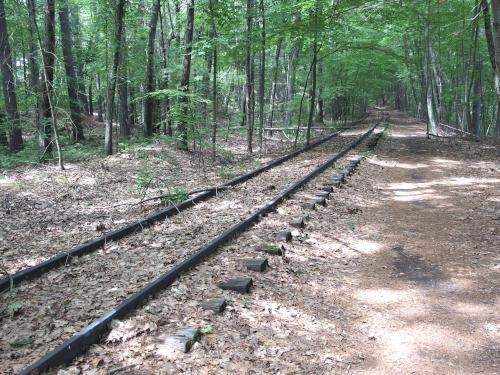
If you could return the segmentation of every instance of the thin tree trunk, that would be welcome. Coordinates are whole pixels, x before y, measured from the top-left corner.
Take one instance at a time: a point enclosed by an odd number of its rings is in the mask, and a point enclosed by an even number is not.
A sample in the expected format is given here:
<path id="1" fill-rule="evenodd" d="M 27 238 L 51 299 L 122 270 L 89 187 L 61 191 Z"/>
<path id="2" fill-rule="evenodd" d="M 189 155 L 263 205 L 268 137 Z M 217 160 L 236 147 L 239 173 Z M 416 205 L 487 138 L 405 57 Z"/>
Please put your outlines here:
<path id="1" fill-rule="evenodd" d="M 214 159 L 216 155 L 216 148 L 217 126 L 217 99 L 218 101 L 217 92 L 217 75 L 218 71 L 217 50 L 217 34 L 215 14 L 215 5 L 216 0 L 209 0 L 209 8 L 211 20 L 212 34 L 213 42 L 214 44 L 212 48 L 212 55 L 213 60 L 212 65 L 213 72 L 212 83 L 212 152 Z"/>
<path id="2" fill-rule="evenodd" d="M 117 79 L 118 89 L 119 104 L 118 119 L 120 130 L 120 137 L 126 139 L 130 138 L 131 133 L 129 121 L 128 96 L 127 71 L 126 34 L 126 29 L 124 28 L 121 42 L 122 50 L 120 56 L 120 63 L 118 71 L 118 75 Z"/>
<path id="3" fill-rule="evenodd" d="M 480 135 L 481 127 L 482 96 L 482 62 L 480 57 L 476 57 L 475 66 L 474 83 L 472 103 L 472 127 L 471 132 L 475 135 Z"/>
<path id="4" fill-rule="evenodd" d="M 23 144 L 22 133 L 20 126 L 20 121 L 18 109 L 13 66 L 10 46 L 8 38 L 6 15 L 4 5 L 4 0 L 0 0 L 0 65 L 2 76 L 4 99 L 8 122 L 9 122 L 10 134 L 9 146 L 11 151 L 17 151 L 21 149 Z"/>
<path id="5" fill-rule="evenodd" d="M 77 90 L 81 108 L 85 113 L 90 114 L 88 100 L 86 95 L 84 78 L 83 69 L 83 63 L 81 59 L 77 59 L 76 64 L 76 73 L 78 81 Z M 74 41 L 74 47 L 78 54 L 80 54 L 82 48 L 80 34 L 80 22 L 78 10 L 72 9 L 71 14 L 71 20 L 73 29 Z"/>
<path id="6" fill-rule="evenodd" d="M 316 122 L 319 124 L 324 124 L 324 104 L 322 94 L 323 93 L 322 88 L 322 81 L 323 71 L 321 61 L 317 61 L 317 66 L 319 78 L 319 83 L 317 91 L 317 107 Z"/>
<path id="7" fill-rule="evenodd" d="M 164 29 L 161 9 L 160 8 L 159 17 L 160 15 L 161 37 L 162 40 L 161 47 L 163 59 L 163 68 L 164 70 L 162 80 L 162 89 L 169 89 L 169 77 L 167 69 L 168 67 L 168 55 L 172 38 L 171 36 L 168 40 L 164 34 Z M 170 98 L 168 93 L 165 98 L 165 104 L 166 120 L 167 128 L 165 134 L 172 136 L 173 133 L 172 128 L 172 121 L 170 111 Z M 169 9 L 169 1 L 167 0 L 167 10 L 168 10 L 171 27 L 171 35 L 174 35 L 174 25 L 173 25 Z"/>
<path id="8" fill-rule="evenodd" d="M 147 49 L 146 75 L 145 84 L 145 93 L 144 134 L 148 137 L 153 134 L 154 104 L 154 99 L 150 95 L 154 90 L 154 64 L 155 44 L 158 18 L 160 7 L 160 0 L 153 0 L 153 4 L 149 29 L 149 33 Z"/>
<path id="9" fill-rule="evenodd" d="M 52 151 L 52 137 L 53 127 L 52 120 L 53 116 L 51 102 L 54 76 L 55 52 L 55 0 L 46 0 L 45 5 L 45 39 L 43 48 L 44 82 L 45 81 L 42 99 L 42 113 L 43 139 L 44 142 L 41 146 L 45 153 L 50 155 Z"/>
<path id="10" fill-rule="evenodd" d="M 500 66 L 496 64 L 500 55 L 500 1 L 496 0 L 492 0 L 492 4 L 494 15 L 493 32 L 491 25 L 491 17 L 487 0 L 482 0 L 484 21 L 485 33 L 488 48 L 490 64 L 491 64 L 497 103 L 497 108 L 495 126 L 495 132 L 498 137 L 500 134 Z"/>
<path id="11" fill-rule="evenodd" d="M 268 127 L 273 128 L 274 107 L 274 103 L 276 95 L 277 87 L 277 81 L 279 69 L 279 60 L 281 53 L 281 48 L 283 39 L 281 37 L 277 43 L 274 63 L 273 78 L 269 102 L 269 108 Z"/>
<path id="12" fill-rule="evenodd" d="M 103 115 L 103 103 L 101 85 L 99 73 L 96 73 L 96 87 L 97 95 L 98 115 L 98 119 L 96 119 L 100 122 L 104 122 Z"/>
<path id="13" fill-rule="evenodd" d="M 45 153 L 50 153 L 52 145 L 50 129 L 52 130 L 58 155 L 59 166 L 62 171 L 64 167 L 57 126 L 57 120 L 53 98 L 53 87 L 55 64 L 55 0 L 45 0 L 45 38 L 43 46 L 37 23 L 34 23 L 39 47 L 42 52 L 43 62 L 43 86 L 41 112 L 42 110 L 42 123 L 44 126 L 43 133 L 44 131 L 42 154 L 40 159 L 44 158 Z"/>
<path id="14" fill-rule="evenodd" d="M 32 94 L 36 99 L 35 120 L 35 127 L 39 130 L 38 134 L 39 138 L 41 133 L 40 118 L 40 112 L 41 100 L 39 75 L 40 71 L 38 63 L 38 51 L 36 46 L 37 42 L 36 29 L 37 29 L 36 22 L 36 10 L 34 0 L 27 0 L 27 4 L 28 14 L 30 22 L 29 26 L 30 42 L 29 40 L 30 54 L 29 58 L 30 62 L 30 82 Z"/>
<path id="15" fill-rule="evenodd" d="M 306 144 L 309 145 L 311 137 L 311 128 L 313 124 L 314 112 L 315 105 L 316 89 L 316 77 L 317 55 L 317 35 L 315 35 L 315 39 L 313 45 L 313 51 L 312 74 L 312 82 L 310 90 L 310 105 L 308 122 L 306 136 Z"/>
<path id="16" fill-rule="evenodd" d="M 187 20 L 185 32 L 185 48 L 183 60 L 183 70 L 180 85 L 180 90 L 187 94 L 189 90 L 190 75 L 191 69 L 191 57 L 193 36 L 194 24 L 194 0 L 187 0 Z M 183 115 L 179 125 L 179 129 L 181 141 L 181 147 L 186 150 L 188 149 L 187 137 L 188 119 L 189 110 L 188 105 L 189 101 L 187 95 L 184 95 L 179 98 L 179 102 L 182 107 Z"/>
<path id="17" fill-rule="evenodd" d="M 93 101 L 92 82 L 92 77 L 90 77 L 89 81 L 88 92 L 89 110 L 90 116 L 93 117 L 94 113 Z"/>
<path id="18" fill-rule="evenodd" d="M 299 52 L 302 44 L 300 40 L 297 40 L 294 44 L 294 46 L 290 54 L 288 62 L 287 75 L 287 110 L 285 116 L 285 127 L 290 127 L 292 122 L 293 106 L 293 100 L 295 88 L 296 68 L 296 62 L 299 56 Z"/>
<path id="19" fill-rule="evenodd" d="M 75 70 L 72 47 L 71 32 L 71 27 L 69 21 L 69 11 L 66 0 L 62 0 L 60 5 L 59 14 L 60 23 L 61 41 L 63 53 L 67 85 L 67 90 L 69 99 L 70 113 L 72 124 L 72 139 L 76 142 L 84 139 L 84 135 L 83 128 L 81 124 L 81 110 L 77 91 L 78 83 Z"/>
<path id="20" fill-rule="evenodd" d="M 434 94 L 433 90 L 431 60 L 431 41 L 429 20 L 431 7 L 430 0 L 428 0 L 427 3 L 428 8 L 427 13 L 427 22 L 425 26 L 425 72 L 426 93 L 427 111 L 427 134 L 437 135 L 438 121 L 435 104 Z"/>
<path id="21" fill-rule="evenodd" d="M 246 74 L 246 112 L 247 120 L 246 118 L 247 126 L 247 151 L 251 154 L 253 151 L 253 141 L 254 119 L 254 65 L 251 41 L 253 30 L 253 22 L 254 0 L 247 0 L 247 11 L 246 15 L 247 19 L 247 29 L 246 52 L 246 62 L 245 66 Z"/>
<path id="22" fill-rule="evenodd" d="M 113 118 L 114 109 L 115 93 L 117 79 L 117 75 L 120 58 L 121 46 L 123 27 L 123 21 L 125 10 L 125 0 L 118 0 L 116 5 L 115 24 L 115 44 L 113 56 L 113 64 L 111 74 L 109 81 L 106 108 L 105 146 L 105 151 L 106 155 L 112 155 L 113 151 L 112 140 Z"/>
<path id="23" fill-rule="evenodd" d="M 260 12 L 261 22 L 261 55 L 259 73 L 259 149 L 261 153 L 262 151 L 263 130 L 264 126 L 264 103 L 265 81 L 265 68 L 266 46 L 266 38 L 265 15 L 264 0 L 260 0 L 259 8 Z"/>

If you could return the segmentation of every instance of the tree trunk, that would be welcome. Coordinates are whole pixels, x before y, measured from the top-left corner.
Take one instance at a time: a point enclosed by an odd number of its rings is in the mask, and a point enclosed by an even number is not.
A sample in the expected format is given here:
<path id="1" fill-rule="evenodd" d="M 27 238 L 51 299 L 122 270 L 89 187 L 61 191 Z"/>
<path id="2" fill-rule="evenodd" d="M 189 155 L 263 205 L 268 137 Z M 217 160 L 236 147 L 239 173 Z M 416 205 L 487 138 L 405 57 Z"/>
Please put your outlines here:
<path id="1" fill-rule="evenodd" d="M 215 0 L 209 0 L 209 7 L 211 22 L 212 31 L 211 31 L 214 44 L 212 48 L 213 59 L 212 64 L 213 73 L 212 82 L 212 154 L 215 159 L 216 153 L 217 122 L 217 81 L 218 62 L 217 59 L 217 35 L 215 13 Z"/>
<path id="2" fill-rule="evenodd" d="M 112 140 L 113 118 L 114 109 L 115 93 L 117 78 L 117 73 L 120 60 L 120 53 L 122 49 L 121 45 L 123 28 L 123 21 L 125 10 L 125 0 L 117 0 L 115 19 L 115 44 L 113 56 L 113 64 L 110 78 L 108 88 L 106 111 L 105 143 L 105 151 L 106 155 L 112 155 L 113 151 Z"/>
<path id="3" fill-rule="evenodd" d="M 316 122 L 319 124 L 324 124 L 324 104 L 322 96 L 322 80 L 323 72 L 322 65 L 320 61 L 317 61 L 317 66 L 319 78 L 319 83 L 317 91 L 317 107 Z"/>
<path id="4" fill-rule="evenodd" d="M 279 69 L 279 60 L 281 53 L 281 48 L 283 39 L 281 37 L 277 43 L 276 50 L 275 59 L 274 63 L 273 78 L 269 100 L 269 108 L 268 127 L 273 128 L 274 107 L 274 103 L 276 95 L 277 87 L 277 81 Z"/>
<path id="5" fill-rule="evenodd" d="M 90 114 L 88 101 L 86 96 L 84 79 L 83 68 L 83 63 L 81 59 L 77 59 L 76 64 L 76 73 L 78 81 L 78 85 L 77 88 L 78 92 L 78 96 L 80 103 L 81 108 L 85 113 Z M 80 34 L 80 23 L 79 14 L 77 10 L 73 9 L 71 12 L 71 20 L 73 29 L 74 41 L 74 45 L 76 52 L 80 53 L 82 49 Z"/>
<path id="6" fill-rule="evenodd" d="M 482 62 L 480 57 L 476 57 L 475 66 L 474 83 L 472 103 L 472 119 L 471 123 L 472 127 L 471 132 L 475 135 L 480 135 L 481 127 L 482 96 Z"/>
<path id="7" fill-rule="evenodd" d="M 497 60 L 500 56 L 500 1 L 496 0 L 491 1 L 494 14 L 494 19 L 493 32 L 491 25 L 491 17 L 487 0 L 482 0 L 484 21 L 485 34 L 487 42 L 490 63 L 492 68 L 497 104 L 497 109 L 495 125 L 495 132 L 497 136 L 500 135 L 500 66 L 497 66 Z"/>
<path id="8" fill-rule="evenodd" d="M 4 146 L 8 146 L 9 144 L 7 134 L 6 117 L 4 113 L 2 112 L 0 112 L 0 145 Z"/>
<path id="9" fill-rule="evenodd" d="M 155 44 L 158 18 L 160 7 L 160 0 L 153 0 L 153 4 L 149 29 L 149 33 L 147 51 L 146 73 L 145 86 L 145 93 L 144 134 L 148 137 L 153 134 L 154 104 L 154 99 L 150 95 L 154 90 L 154 64 Z"/>
<path id="10" fill-rule="evenodd" d="M 129 117 L 129 122 L 130 130 L 134 128 L 137 122 L 137 116 L 136 103 L 134 99 L 134 94 L 133 87 L 131 86 L 128 91 L 129 91 L 129 100 L 130 104 Z"/>
<path id="11" fill-rule="evenodd" d="M 296 62 L 298 59 L 301 46 L 301 41 L 297 40 L 294 45 L 289 57 L 288 63 L 287 74 L 287 109 L 285 117 L 285 127 L 290 127 L 292 122 L 293 106 L 293 98 L 295 89 L 296 67 Z"/>
<path id="12" fill-rule="evenodd" d="M 50 155 L 52 151 L 52 141 L 51 143 L 53 128 L 53 116 L 51 103 L 54 77 L 55 53 L 55 0 L 46 0 L 45 5 L 45 38 L 43 52 L 44 78 L 45 83 L 43 88 L 42 105 L 42 125 L 43 143 L 40 148 Z"/>
<path id="13" fill-rule="evenodd" d="M 438 123 L 438 117 L 436 112 L 434 92 L 433 93 L 432 70 L 432 57 L 430 29 L 429 23 L 431 7 L 431 2 L 428 0 L 427 3 L 428 8 L 427 11 L 427 23 L 425 26 L 425 79 L 427 111 L 427 134 L 437 135 Z"/>
<path id="14" fill-rule="evenodd" d="M 180 90 L 187 94 L 189 89 L 189 85 L 191 68 L 191 58 L 194 23 L 194 0 L 187 0 L 187 20 L 185 32 L 185 48 L 183 60 L 183 70 L 180 85 Z M 187 151 L 188 146 L 187 139 L 188 117 L 189 112 L 187 95 L 184 95 L 179 98 L 179 102 L 182 107 L 183 115 L 179 124 L 179 128 L 181 143 L 181 147 Z"/>
<path id="15" fill-rule="evenodd" d="M 100 122 L 103 122 L 103 104 L 101 86 L 100 78 L 99 73 L 96 73 L 96 85 L 97 97 L 98 115 L 98 119 L 96 119 Z"/>
<path id="16" fill-rule="evenodd" d="M 247 151 L 252 154 L 253 151 L 253 141 L 254 119 L 254 61 L 251 41 L 253 30 L 253 22 L 254 0 L 247 0 L 247 19 L 246 62 L 245 66 L 246 76 L 246 112 L 247 134 Z"/>
<path id="17" fill-rule="evenodd" d="M 36 12 L 35 4 L 34 0 L 27 0 L 27 5 L 29 20 L 29 32 L 30 38 L 29 43 L 30 53 L 29 57 L 30 65 L 30 82 L 32 94 L 36 99 L 35 122 L 36 129 L 40 130 L 41 128 L 40 124 L 41 90 L 39 77 L 40 71 L 38 61 L 37 37 Z M 40 131 L 37 136 L 40 136 Z"/>
<path id="18" fill-rule="evenodd" d="M 316 87 L 316 83 L 317 49 L 317 36 L 315 33 L 315 37 L 313 45 L 313 51 L 312 74 L 312 82 L 310 90 L 310 106 L 308 122 L 306 136 L 306 144 L 309 145 L 311 137 L 311 128 L 313 124 L 314 112 L 315 105 Z"/>
<path id="19" fill-rule="evenodd" d="M 118 119 L 120 131 L 120 137 L 126 139 L 130 138 L 131 133 L 129 121 L 128 96 L 127 71 L 126 34 L 126 29 L 124 28 L 121 42 L 122 50 L 120 56 L 120 63 L 119 67 L 117 80 L 118 88 L 119 106 L 118 115 Z"/>
<path id="20" fill-rule="evenodd" d="M 23 144 L 22 133 L 20 126 L 20 121 L 17 103 L 17 98 L 16 94 L 14 73 L 10 46 L 8 38 L 6 15 L 4 5 L 4 0 L 0 0 L 0 64 L 2 76 L 4 99 L 8 122 L 9 122 L 10 134 L 9 146 L 11 151 L 17 151 L 21 149 Z"/>
<path id="21" fill-rule="evenodd" d="M 168 55 L 172 38 L 171 36 L 168 40 L 164 34 L 164 29 L 161 9 L 160 8 L 159 17 L 160 15 L 161 37 L 162 40 L 161 47 L 163 58 L 163 67 L 164 71 L 162 77 L 161 89 L 169 89 L 169 77 L 167 69 L 168 67 Z M 171 136 L 173 135 L 172 126 L 172 122 L 170 110 L 170 98 L 168 93 L 165 98 L 166 125 L 166 133 L 164 130 L 164 134 Z M 168 0 L 167 2 L 167 8 L 171 24 L 171 34 L 175 30 L 171 17 L 169 9 Z"/>
<path id="22" fill-rule="evenodd" d="M 89 80 L 88 93 L 89 111 L 90 116 L 93 117 L 94 112 L 93 101 L 92 84 L 92 80 L 91 76 Z"/>
<path id="23" fill-rule="evenodd" d="M 265 15 L 264 0 L 260 0 L 259 8 L 260 12 L 261 20 L 261 55 L 259 73 L 259 148 L 262 153 L 262 145 L 264 122 L 264 103 L 265 81 L 265 68 L 266 46 L 266 36 L 265 19 Z"/>
<path id="24" fill-rule="evenodd" d="M 69 11 L 66 0 L 62 0 L 60 6 L 59 13 L 60 25 L 61 39 L 64 61 L 70 110 L 70 115 L 72 123 L 72 137 L 73 141 L 77 142 L 84 139 L 83 129 L 81 123 L 81 110 L 77 91 L 78 83 L 75 71 L 72 47 L 71 32 L 71 27 L 69 21 Z"/>

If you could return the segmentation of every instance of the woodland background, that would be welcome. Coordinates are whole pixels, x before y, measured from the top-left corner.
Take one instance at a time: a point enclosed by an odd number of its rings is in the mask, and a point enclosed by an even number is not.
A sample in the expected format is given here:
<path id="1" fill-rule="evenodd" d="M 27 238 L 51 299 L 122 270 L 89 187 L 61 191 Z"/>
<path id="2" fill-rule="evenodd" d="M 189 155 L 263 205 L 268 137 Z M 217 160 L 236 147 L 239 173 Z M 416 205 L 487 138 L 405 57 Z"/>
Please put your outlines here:
<path id="1" fill-rule="evenodd" d="M 436 134 L 439 122 L 448 124 L 477 135 L 498 135 L 500 86 L 498 76 L 500 60 L 500 1 L 481 0 L 254 0 L 238 1 L 216 0 L 98 0 L 0 0 L 0 58 L 3 86 L 0 108 L 0 166 L 4 168 L 58 158 L 62 169 L 64 159 L 79 159 L 114 153 L 136 142 L 148 143 L 160 139 L 186 150 L 216 155 L 224 152 L 223 138 L 230 130 L 245 135 L 248 153 L 262 150 L 262 142 L 271 127 L 286 128 L 294 131 L 292 139 L 310 141 L 312 127 L 333 127 L 345 121 L 361 117 L 373 104 L 389 104 L 427 121 L 429 133 Z"/>

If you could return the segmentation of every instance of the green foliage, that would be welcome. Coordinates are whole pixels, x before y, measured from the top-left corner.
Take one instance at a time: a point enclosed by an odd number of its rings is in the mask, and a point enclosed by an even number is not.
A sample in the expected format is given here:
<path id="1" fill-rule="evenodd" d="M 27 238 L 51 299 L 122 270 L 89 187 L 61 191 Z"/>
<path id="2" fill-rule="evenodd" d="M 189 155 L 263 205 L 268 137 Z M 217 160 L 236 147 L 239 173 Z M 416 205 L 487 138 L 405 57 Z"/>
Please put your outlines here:
<path id="1" fill-rule="evenodd" d="M 189 193 L 187 190 L 180 188 L 174 187 L 168 188 L 168 186 L 167 185 L 168 191 L 166 192 L 162 192 L 161 195 L 160 200 L 162 205 L 166 206 L 170 204 L 175 204 L 176 202 L 180 202 L 188 199 L 189 197 Z"/>
<path id="2" fill-rule="evenodd" d="M 20 338 L 10 342 L 10 345 L 13 347 L 21 347 L 33 344 L 33 339 L 31 338 Z"/>
<path id="3" fill-rule="evenodd" d="M 214 332 L 214 329 L 212 325 L 210 324 L 206 324 L 208 325 L 203 326 L 201 330 L 202 335 L 206 335 L 211 334 Z"/>
<path id="4" fill-rule="evenodd" d="M 143 164 L 139 169 L 135 178 L 135 183 L 132 188 L 132 189 L 144 197 L 147 194 L 148 190 L 157 186 L 162 186 L 163 182 L 159 177 L 159 170 L 153 167 L 148 164 Z"/>

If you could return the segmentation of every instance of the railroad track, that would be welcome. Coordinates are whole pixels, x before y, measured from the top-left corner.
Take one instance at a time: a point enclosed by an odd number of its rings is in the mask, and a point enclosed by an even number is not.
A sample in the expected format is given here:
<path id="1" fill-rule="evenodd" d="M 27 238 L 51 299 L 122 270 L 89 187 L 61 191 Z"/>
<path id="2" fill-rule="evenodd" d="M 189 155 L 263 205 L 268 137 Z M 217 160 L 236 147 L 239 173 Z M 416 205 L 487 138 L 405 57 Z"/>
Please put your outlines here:
<path id="1" fill-rule="evenodd" d="M 73 258 L 82 256 L 90 253 L 105 246 L 110 242 L 119 240 L 127 236 L 135 234 L 166 218 L 172 217 L 185 210 L 194 206 L 198 203 L 203 202 L 217 195 L 220 191 L 231 188 L 243 183 L 304 153 L 313 150 L 336 137 L 350 128 L 341 128 L 340 130 L 330 135 L 320 139 L 307 146 L 274 160 L 263 166 L 243 175 L 237 177 L 221 185 L 190 193 L 191 198 L 155 212 L 144 218 L 126 225 L 121 228 L 108 232 L 103 235 L 87 241 L 70 249 L 63 251 L 36 265 L 21 270 L 11 275 L 0 279 L 0 292 L 10 289 L 21 282 L 38 277 L 62 265 L 68 264 Z M 358 125 L 366 119 L 364 118 L 353 123 L 351 128 Z"/>
<path id="2" fill-rule="evenodd" d="M 440 123 L 438 126 L 445 129 L 446 130 L 452 131 L 459 134 L 463 136 L 467 136 L 472 135 L 471 133 L 451 126 L 446 124 Z"/>
<path id="3" fill-rule="evenodd" d="M 36 315 L 36 321 L 24 322 L 14 317 L 2 326 L 3 338 L 12 338 L 12 331 L 29 332 L 36 350 L 31 350 L 19 362 L 23 364 L 33 360 L 41 352 L 47 352 L 43 348 L 52 347 L 70 333 L 65 331 L 69 327 L 78 333 L 25 369 L 22 374 L 34 373 L 69 361 L 99 339 L 112 319 L 120 319 L 139 305 L 144 300 L 172 283 L 180 273 L 196 265 L 220 246 L 255 223 L 261 216 L 270 212 L 284 199 L 294 193 L 360 144 L 373 132 L 378 124 L 360 136 L 331 138 L 332 142 L 326 142 L 307 154 L 295 158 L 291 164 L 288 158 L 280 168 L 270 168 L 257 179 L 248 179 L 237 187 L 223 192 L 216 199 L 196 204 L 193 209 L 180 212 L 167 223 L 162 223 L 148 229 L 144 228 L 140 234 L 125 238 L 121 241 L 84 257 L 82 261 L 64 268 L 60 268 L 18 288 L 11 304 L 21 306 L 24 300 L 32 304 L 25 308 L 22 315 Z M 329 158 L 332 147 L 343 150 Z M 163 274 L 164 268 L 174 264 L 169 272 Z M 229 215 L 221 218 L 219 213 L 228 211 Z M 243 195 L 245 205 L 238 203 Z M 89 310 L 82 310 L 86 306 L 94 306 Z M 237 218 L 243 218 L 239 223 L 234 224 Z M 288 172 L 287 176 L 282 176 L 284 170 Z M 93 321 L 89 326 L 84 325 L 89 321 Z M 125 300 L 117 306 L 119 300 Z M 175 264 L 181 258 L 182 262 Z"/>

